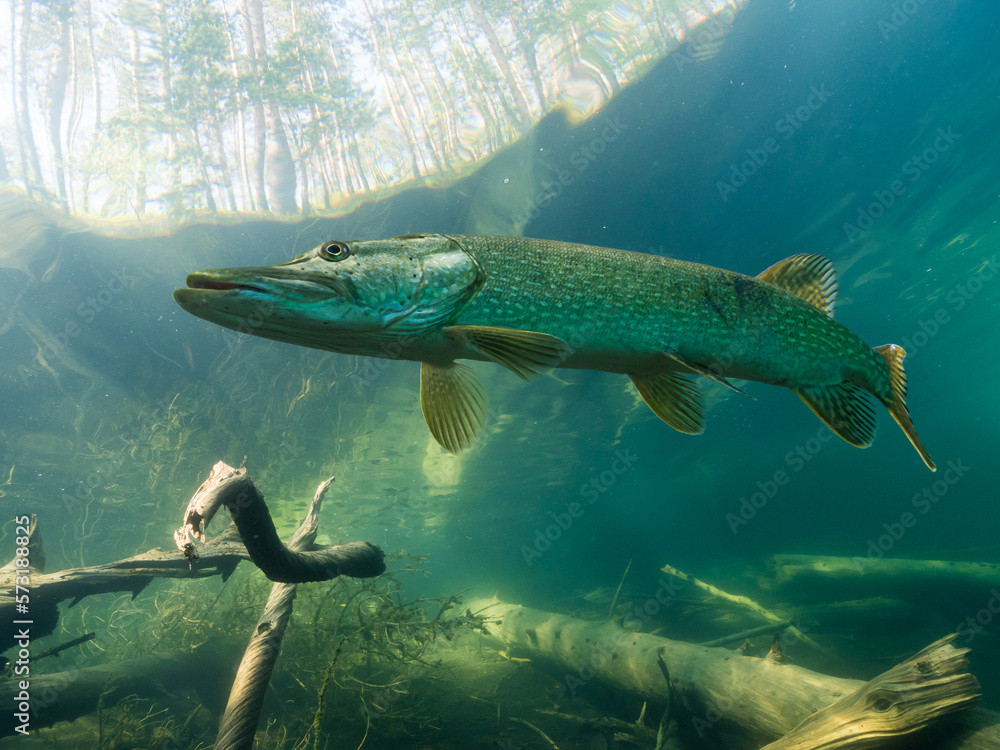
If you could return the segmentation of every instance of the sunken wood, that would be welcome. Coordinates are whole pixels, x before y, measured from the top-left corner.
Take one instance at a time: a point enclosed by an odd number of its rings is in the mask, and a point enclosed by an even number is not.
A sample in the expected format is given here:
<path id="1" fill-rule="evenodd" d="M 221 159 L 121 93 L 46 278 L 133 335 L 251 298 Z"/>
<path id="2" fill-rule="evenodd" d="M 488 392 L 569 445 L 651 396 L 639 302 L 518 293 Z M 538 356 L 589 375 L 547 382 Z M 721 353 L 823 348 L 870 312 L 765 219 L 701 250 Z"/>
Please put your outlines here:
<path id="1" fill-rule="evenodd" d="M 905 559 L 882 557 L 878 559 L 870 549 L 871 554 L 865 553 L 852 557 L 788 554 L 773 555 L 768 562 L 765 573 L 759 580 L 761 587 L 792 597 L 797 601 L 824 601 L 884 596 L 911 601 L 925 602 L 938 591 L 950 596 L 968 596 L 975 600 L 996 587 L 1000 581 L 1000 563 Z"/>
<path id="2" fill-rule="evenodd" d="M 828 706 L 816 712 L 779 740 L 766 746 L 765 750 L 829 750 L 853 748 L 877 748 L 888 739 L 913 733 L 929 727 L 942 717 L 970 708 L 979 699 L 979 684 L 976 678 L 964 671 L 968 666 L 967 649 L 956 648 L 951 644 L 957 636 L 952 634 L 935 642 L 915 655 Z"/>
<path id="3" fill-rule="evenodd" d="M 191 554 L 190 537 L 205 541 L 204 529 L 222 505 L 229 510 L 250 558 L 271 581 L 286 583 L 300 583 L 333 579 L 341 575 L 359 578 L 379 576 L 385 569 L 382 549 L 369 542 L 357 542 L 309 551 L 302 547 L 286 547 L 279 538 L 264 500 L 244 468 L 236 469 L 220 461 L 214 466 L 211 474 L 192 498 L 185 512 L 183 524 L 174 535 L 177 546 L 187 555 Z"/>
<path id="4" fill-rule="evenodd" d="M 727 649 L 704 647 L 643 633 L 626 632 L 613 622 L 584 620 L 494 600 L 470 601 L 471 609 L 500 620 L 488 625 L 489 635 L 515 654 L 555 664 L 572 696 L 595 680 L 642 699 L 668 704 L 681 726 L 712 746 L 723 746 L 725 734 L 733 734 L 758 747 L 777 742 L 812 716 L 840 701 L 855 708 L 848 718 L 871 727 L 870 743 L 851 747 L 877 747 L 886 737 L 880 735 L 895 719 L 894 736 L 913 732 L 934 722 L 948 712 L 965 709 L 978 697 L 976 679 L 965 673 L 965 650 L 954 648 L 946 638 L 871 683 L 830 676 L 774 660 L 740 655 Z M 1000 748 L 1000 714 L 976 708 L 965 712 L 935 746 L 941 750 L 983 750 Z M 808 744 L 799 744 L 793 735 L 786 745 L 775 745 L 768 750 L 847 747 L 851 745 L 826 744 L 812 732 L 830 728 L 832 734 L 841 714 L 832 708 L 799 729 Z M 866 707 L 875 713 L 865 714 L 860 710 Z"/>
<path id="5" fill-rule="evenodd" d="M 297 584 L 278 582 L 273 585 L 262 615 L 253 631 L 238 669 L 213 750 L 248 750 L 252 747 L 267 687 L 281 647 L 286 627 L 292 613 Z M 315 539 L 318 527 L 318 516 L 324 495 L 334 478 L 330 478 L 319 485 L 306 516 L 286 548 L 290 556 L 308 547 Z"/>

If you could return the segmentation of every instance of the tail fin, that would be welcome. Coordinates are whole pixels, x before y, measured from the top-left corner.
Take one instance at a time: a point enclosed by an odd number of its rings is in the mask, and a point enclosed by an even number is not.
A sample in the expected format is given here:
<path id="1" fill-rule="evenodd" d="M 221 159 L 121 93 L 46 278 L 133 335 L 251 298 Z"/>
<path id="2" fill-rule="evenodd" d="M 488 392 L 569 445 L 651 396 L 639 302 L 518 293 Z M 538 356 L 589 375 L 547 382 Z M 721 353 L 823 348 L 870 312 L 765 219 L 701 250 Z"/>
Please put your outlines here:
<path id="1" fill-rule="evenodd" d="M 902 347 L 892 344 L 873 347 L 885 360 L 890 372 L 893 395 L 893 402 L 886 405 L 890 414 L 901 428 L 928 468 L 932 471 L 936 471 L 936 466 L 921 442 L 910 418 L 906 404 L 907 384 L 903 363 L 906 353 Z"/>

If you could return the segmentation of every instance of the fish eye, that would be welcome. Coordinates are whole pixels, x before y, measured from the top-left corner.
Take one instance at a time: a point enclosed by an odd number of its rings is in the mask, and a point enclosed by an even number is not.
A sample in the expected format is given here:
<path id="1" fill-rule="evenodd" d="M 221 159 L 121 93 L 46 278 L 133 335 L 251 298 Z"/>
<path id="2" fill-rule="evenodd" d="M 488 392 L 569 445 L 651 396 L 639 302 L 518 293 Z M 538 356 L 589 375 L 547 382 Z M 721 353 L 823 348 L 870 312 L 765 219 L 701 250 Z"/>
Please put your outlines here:
<path id="1" fill-rule="evenodd" d="M 351 253 L 350 248 L 345 243 L 337 241 L 331 241 L 323 243 L 319 248 L 318 251 L 319 256 L 325 260 L 330 261 L 341 261 L 349 257 Z"/>

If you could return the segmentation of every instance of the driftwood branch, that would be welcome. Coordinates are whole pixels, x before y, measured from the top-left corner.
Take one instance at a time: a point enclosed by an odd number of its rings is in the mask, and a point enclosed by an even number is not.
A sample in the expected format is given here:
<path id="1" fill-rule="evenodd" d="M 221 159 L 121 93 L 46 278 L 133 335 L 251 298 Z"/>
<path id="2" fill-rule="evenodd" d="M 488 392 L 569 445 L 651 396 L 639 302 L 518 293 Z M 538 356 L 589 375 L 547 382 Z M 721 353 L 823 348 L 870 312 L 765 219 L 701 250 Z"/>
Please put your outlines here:
<path id="1" fill-rule="evenodd" d="M 662 571 L 690 583 L 713 596 L 738 605 L 749 610 L 768 622 L 787 629 L 790 634 L 817 650 L 838 661 L 839 657 L 834 653 L 823 647 L 796 627 L 788 622 L 788 618 L 770 611 L 748 597 L 741 595 L 733 595 L 694 577 L 669 565 L 664 565 Z"/>
<path id="2" fill-rule="evenodd" d="M 279 538 L 263 498 L 244 469 L 236 469 L 218 461 L 185 510 L 183 526 L 174 534 L 176 544 L 193 562 L 195 553 L 189 539 L 205 540 L 204 529 L 222 505 L 228 509 L 252 560 L 271 581 L 289 583 L 300 583 L 332 579 L 341 575 L 360 578 L 379 576 L 385 569 L 382 550 L 370 542 L 357 542 L 309 551 L 299 548 L 286 547 Z"/>
<path id="3" fill-rule="evenodd" d="M 131 592 L 134 598 L 156 577 L 197 578 L 218 575 L 228 578 L 241 560 L 251 560 L 274 580 L 328 580 L 339 575 L 354 577 L 374 577 L 384 572 L 383 552 L 368 541 L 293 553 L 280 542 L 263 499 L 244 470 L 236 470 L 218 463 L 212 475 L 190 502 L 184 516 L 185 526 L 175 534 L 175 540 L 188 527 L 196 529 L 200 539 L 205 539 L 201 526 L 196 525 L 192 507 L 214 477 L 223 491 L 216 496 L 219 501 L 209 513 L 209 520 L 226 499 L 235 522 L 217 538 L 196 549 L 191 543 L 182 551 L 156 549 L 115 562 L 66 570 L 48 574 L 44 573 L 40 531 L 33 526 L 31 561 L 31 609 L 33 622 L 32 635 L 36 639 L 52 633 L 58 621 L 58 603 L 71 599 L 71 606 L 88 596 L 113 592 Z M 15 632 L 16 608 L 13 564 L 0 568 L 0 644 L 11 644 Z"/>
<path id="4" fill-rule="evenodd" d="M 262 615 L 254 629 L 239 667 L 213 750 L 240 750 L 252 747 L 266 690 L 282 643 L 285 630 L 292 611 L 296 588 L 296 583 L 274 583 Z M 319 485 L 305 518 L 286 548 L 288 558 L 292 559 L 313 542 L 317 532 L 319 511 L 326 491 L 334 479 L 330 478 Z M 186 518 L 201 512 L 190 507 Z M 235 484 L 231 476 L 223 482 Z M 210 507 L 209 520 L 214 512 Z M 196 494 L 191 505 L 199 498 Z"/>
<path id="5" fill-rule="evenodd" d="M 58 603 L 71 599 L 71 606 L 88 596 L 116 592 L 131 592 L 134 598 L 156 577 L 197 578 L 218 575 L 228 578 L 241 560 L 250 560 L 249 553 L 234 531 L 232 535 L 226 533 L 203 548 L 197 569 L 193 570 L 179 552 L 156 549 L 128 558 L 100 565 L 69 569 L 49 574 L 32 571 L 31 580 L 31 608 L 33 623 L 32 635 L 36 639 L 52 633 L 58 621 Z M 5 645 L 11 642 L 13 620 L 17 619 L 14 594 L 13 573 L 0 572 L 0 637 Z"/>

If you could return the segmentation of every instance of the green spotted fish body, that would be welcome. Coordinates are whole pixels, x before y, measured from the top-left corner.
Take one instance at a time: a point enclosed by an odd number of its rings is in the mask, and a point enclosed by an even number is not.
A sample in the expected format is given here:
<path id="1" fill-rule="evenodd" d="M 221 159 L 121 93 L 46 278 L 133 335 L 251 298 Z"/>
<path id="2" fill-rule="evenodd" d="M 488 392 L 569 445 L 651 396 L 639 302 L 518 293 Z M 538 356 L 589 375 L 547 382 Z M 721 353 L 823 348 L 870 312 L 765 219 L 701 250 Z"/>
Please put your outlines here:
<path id="1" fill-rule="evenodd" d="M 175 300 L 189 312 L 221 325 L 268 338 L 337 352 L 421 361 L 421 405 L 432 434 L 446 449 L 457 452 L 475 443 L 485 423 L 486 397 L 472 370 L 457 360 L 492 360 L 528 380 L 556 367 L 597 370 L 628 375 L 647 404 L 661 419 L 682 432 L 696 434 L 704 430 L 702 395 L 690 376 L 703 375 L 736 390 L 729 378 L 740 378 L 789 387 L 838 435 L 857 447 L 868 447 L 874 438 L 875 418 L 868 392 L 884 404 L 931 470 L 934 465 L 915 432 L 906 407 L 905 352 L 895 344 L 872 348 L 832 318 L 838 282 L 831 261 L 818 255 L 794 255 L 753 277 L 713 267 L 629 251 L 525 238 L 428 234 L 358 242 L 329 242 L 277 266 L 213 270 L 190 274 L 187 288 L 174 291 Z"/>

